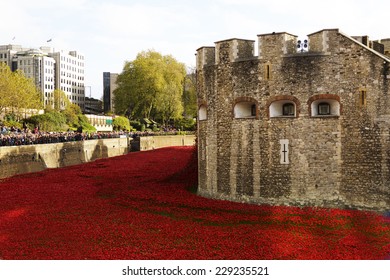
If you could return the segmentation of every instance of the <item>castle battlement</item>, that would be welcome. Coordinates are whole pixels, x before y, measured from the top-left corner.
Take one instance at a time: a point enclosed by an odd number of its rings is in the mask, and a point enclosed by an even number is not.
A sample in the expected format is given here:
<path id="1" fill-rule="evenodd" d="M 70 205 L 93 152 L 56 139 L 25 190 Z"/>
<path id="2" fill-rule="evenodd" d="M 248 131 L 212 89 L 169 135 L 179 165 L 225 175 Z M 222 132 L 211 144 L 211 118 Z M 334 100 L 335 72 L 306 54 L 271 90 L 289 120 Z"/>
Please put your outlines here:
<path id="1" fill-rule="evenodd" d="M 200 69 L 204 67 L 204 66 L 213 65 L 215 64 L 215 47 L 202 47 L 197 50 L 197 69 Z"/>
<path id="2" fill-rule="evenodd" d="M 252 59 L 254 56 L 254 47 L 255 41 L 251 40 L 237 39 L 232 39 L 216 42 L 216 64 L 228 63 L 240 60 L 247 59 Z"/>
<path id="3" fill-rule="evenodd" d="M 337 50 L 338 41 L 333 41 L 337 34 L 343 34 L 337 29 L 326 29 L 307 35 L 307 41 L 308 47 L 302 52 L 297 48 L 298 40 L 298 36 L 285 32 L 275 32 L 257 35 L 258 49 L 258 56 L 255 56 L 255 40 L 241 39 L 234 38 L 215 42 L 215 47 L 202 47 L 197 50 L 197 68 L 199 69 L 211 65 L 229 63 L 242 60 L 259 59 L 261 60 L 274 59 L 284 56 L 299 54 L 304 55 L 329 54 L 331 50 Z M 367 36 L 355 36 L 349 38 L 357 41 L 369 48 L 383 54 L 389 55 L 390 45 L 390 39 L 385 39 L 374 41 L 370 41 Z M 345 33 L 344 36 L 349 37 Z"/>

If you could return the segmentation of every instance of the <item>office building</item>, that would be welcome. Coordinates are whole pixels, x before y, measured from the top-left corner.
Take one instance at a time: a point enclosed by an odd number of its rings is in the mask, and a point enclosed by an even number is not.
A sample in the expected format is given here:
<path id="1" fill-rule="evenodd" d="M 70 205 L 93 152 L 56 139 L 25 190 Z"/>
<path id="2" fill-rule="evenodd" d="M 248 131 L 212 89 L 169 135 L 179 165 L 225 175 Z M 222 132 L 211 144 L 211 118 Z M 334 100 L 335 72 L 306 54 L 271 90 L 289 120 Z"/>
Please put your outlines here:
<path id="1" fill-rule="evenodd" d="M 8 65 L 12 71 L 22 70 L 26 77 L 33 79 L 36 85 L 42 91 L 42 100 L 45 106 L 54 106 L 54 90 L 59 89 L 63 91 L 71 102 L 80 106 L 83 111 L 85 108 L 85 88 L 84 83 L 85 71 L 84 56 L 76 51 L 55 51 L 49 47 L 41 47 L 40 49 L 24 48 L 19 45 L 4 45 L 0 47 L 0 61 Z"/>
<path id="2" fill-rule="evenodd" d="M 114 95 L 114 91 L 117 87 L 117 82 L 118 74 L 115 73 L 105 72 L 103 74 L 103 99 L 104 111 L 105 113 L 110 112 L 115 112 Z"/>

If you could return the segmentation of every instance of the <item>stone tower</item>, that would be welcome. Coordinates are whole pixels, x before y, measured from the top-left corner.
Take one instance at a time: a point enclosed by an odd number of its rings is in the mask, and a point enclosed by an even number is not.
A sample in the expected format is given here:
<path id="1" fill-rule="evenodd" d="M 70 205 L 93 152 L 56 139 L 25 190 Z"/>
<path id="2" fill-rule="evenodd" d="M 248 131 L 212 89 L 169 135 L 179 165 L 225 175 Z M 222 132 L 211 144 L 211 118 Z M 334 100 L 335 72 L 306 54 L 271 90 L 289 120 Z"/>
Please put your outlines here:
<path id="1" fill-rule="evenodd" d="M 288 33 L 274 33 L 258 35 L 258 56 L 254 56 L 255 40 L 232 39 L 216 42 L 214 47 L 201 47 L 197 51 L 198 128 L 199 195 L 229 200 L 280 205 L 298 205 L 370 209 L 382 211 L 390 209 L 390 90 L 390 58 L 336 29 L 327 29 L 308 35 L 309 50 L 297 50 L 297 37 Z"/>

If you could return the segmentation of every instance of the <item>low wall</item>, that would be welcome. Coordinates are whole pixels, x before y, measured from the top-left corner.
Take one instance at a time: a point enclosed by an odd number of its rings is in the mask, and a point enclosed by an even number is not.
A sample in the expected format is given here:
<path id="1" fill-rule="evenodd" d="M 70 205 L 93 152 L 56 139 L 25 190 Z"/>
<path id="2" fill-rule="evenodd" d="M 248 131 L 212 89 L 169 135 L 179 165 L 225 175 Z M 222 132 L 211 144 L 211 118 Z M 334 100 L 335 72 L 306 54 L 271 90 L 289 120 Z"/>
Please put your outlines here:
<path id="1" fill-rule="evenodd" d="M 18 174 L 41 171 L 47 168 L 55 168 L 79 164 L 96 160 L 97 159 L 123 155 L 128 153 L 128 138 L 113 138 L 111 139 L 105 139 L 82 141 L 61 143 L 32 145 L 24 146 L 0 147 L 0 178 L 9 177 Z"/>
<path id="2" fill-rule="evenodd" d="M 150 150 L 166 147 L 175 146 L 195 146 L 195 135 L 170 135 L 168 136 L 143 136 L 135 139 L 132 143 L 132 150 L 137 150 L 141 151 Z"/>
<path id="3" fill-rule="evenodd" d="M 10 177 L 14 175 L 40 171 L 49 168 L 55 168 L 85 163 L 93 161 L 97 159 L 123 155 L 128 153 L 130 144 L 129 142 L 131 138 L 113 138 L 109 139 L 92 140 L 72 142 L 23 146 L 0 147 L 0 178 Z M 142 151 L 173 146 L 191 146 L 195 144 L 195 135 L 176 135 L 174 136 L 152 136 L 136 138 L 131 140 L 131 151 Z"/>

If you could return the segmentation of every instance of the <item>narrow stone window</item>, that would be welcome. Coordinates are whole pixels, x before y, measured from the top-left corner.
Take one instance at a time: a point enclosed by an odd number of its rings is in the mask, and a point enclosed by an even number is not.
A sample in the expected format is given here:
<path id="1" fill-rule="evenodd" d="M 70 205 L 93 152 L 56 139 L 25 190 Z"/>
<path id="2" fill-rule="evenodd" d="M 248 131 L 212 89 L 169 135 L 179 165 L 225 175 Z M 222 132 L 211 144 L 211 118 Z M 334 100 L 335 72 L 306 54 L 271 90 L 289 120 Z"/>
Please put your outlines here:
<path id="1" fill-rule="evenodd" d="M 318 104 L 318 115 L 330 115 L 330 104 L 326 102 L 322 102 Z"/>
<path id="2" fill-rule="evenodd" d="M 359 101 L 360 99 L 360 105 L 362 106 L 366 106 L 367 93 L 366 90 L 360 90 L 360 96 Z"/>
<path id="3" fill-rule="evenodd" d="M 270 65 L 266 65 L 266 79 L 269 80 L 270 78 Z"/>
<path id="4" fill-rule="evenodd" d="M 271 65 L 272 64 L 268 63 L 264 65 L 266 66 L 265 67 L 264 71 L 265 69 L 264 78 L 266 80 L 270 80 L 271 78 Z"/>

